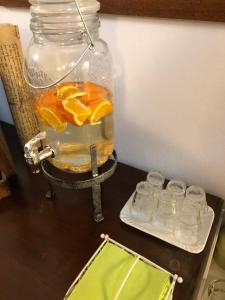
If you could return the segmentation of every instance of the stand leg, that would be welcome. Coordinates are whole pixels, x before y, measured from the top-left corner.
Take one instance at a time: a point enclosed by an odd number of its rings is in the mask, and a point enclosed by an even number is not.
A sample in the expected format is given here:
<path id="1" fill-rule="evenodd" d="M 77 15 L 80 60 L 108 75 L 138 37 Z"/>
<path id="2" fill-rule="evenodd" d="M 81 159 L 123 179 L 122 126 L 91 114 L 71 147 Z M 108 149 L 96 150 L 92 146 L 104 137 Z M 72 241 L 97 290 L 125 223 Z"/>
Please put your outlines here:
<path id="1" fill-rule="evenodd" d="M 101 185 L 97 183 L 92 185 L 92 194 L 94 210 L 94 220 L 98 223 L 104 220 L 103 213 L 102 215 L 101 196 Z M 90 150 L 91 158 L 92 170 L 92 174 L 93 178 L 98 176 L 97 160 L 96 145 L 91 145 Z"/>
<path id="2" fill-rule="evenodd" d="M 47 198 L 45 199 L 51 199 L 51 200 L 55 198 L 55 194 L 54 189 L 52 184 L 48 181 L 48 184 L 49 188 L 48 192 L 47 192 L 45 197 Z"/>

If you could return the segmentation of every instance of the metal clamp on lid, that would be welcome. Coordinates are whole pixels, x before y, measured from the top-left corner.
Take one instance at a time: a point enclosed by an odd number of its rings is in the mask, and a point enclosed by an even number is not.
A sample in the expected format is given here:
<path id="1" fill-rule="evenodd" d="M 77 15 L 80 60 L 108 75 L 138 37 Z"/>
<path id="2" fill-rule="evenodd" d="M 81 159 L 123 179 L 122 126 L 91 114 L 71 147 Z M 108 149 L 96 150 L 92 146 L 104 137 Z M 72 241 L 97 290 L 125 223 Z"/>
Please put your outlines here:
<path id="1" fill-rule="evenodd" d="M 45 146 L 43 150 L 39 151 L 38 148 L 39 148 L 38 145 L 39 142 L 46 138 L 46 132 L 40 132 L 40 133 L 35 136 L 35 137 L 25 144 L 24 149 L 25 154 L 24 155 L 25 158 L 27 163 L 31 166 L 33 174 L 34 173 L 39 173 L 40 169 L 39 165 L 41 161 L 42 161 L 50 157 L 54 157 L 55 156 L 53 148 L 52 148 L 49 146 Z"/>

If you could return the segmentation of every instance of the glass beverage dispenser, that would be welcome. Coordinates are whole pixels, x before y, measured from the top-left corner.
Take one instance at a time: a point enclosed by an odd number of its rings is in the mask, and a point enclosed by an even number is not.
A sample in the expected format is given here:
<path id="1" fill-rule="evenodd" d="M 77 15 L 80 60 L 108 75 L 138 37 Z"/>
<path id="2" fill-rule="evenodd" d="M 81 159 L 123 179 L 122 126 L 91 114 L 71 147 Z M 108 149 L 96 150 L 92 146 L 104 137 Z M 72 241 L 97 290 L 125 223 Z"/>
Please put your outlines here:
<path id="1" fill-rule="evenodd" d="M 113 109 L 112 77 L 111 70 L 111 57 L 107 44 L 99 36 L 100 21 L 97 12 L 101 6 L 97 0 L 30 0 L 31 6 L 31 22 L 30 27 L 33 33 L 33 37 L 27 50 L 24 71 L 26 80 L 31 88 L 31 92 L 34 110 L 38 119 L 41 132 L 25 145 L 25 157 L 27 161 L 33 168 L 34 172 L 38 172 L 41 160 L 46 160 L 60 170 L 77 173 L 82 173 L 92 170 L 93 166 L 91 149 L 94 145 L 96 155 L 95 160 L 97 167 L 103 165 L 113 152 L 114 147 L 113 132 L 113 121 L 112 117 Z M 42 141 L 43 149 L 38 151 L 38 141 Z"/>

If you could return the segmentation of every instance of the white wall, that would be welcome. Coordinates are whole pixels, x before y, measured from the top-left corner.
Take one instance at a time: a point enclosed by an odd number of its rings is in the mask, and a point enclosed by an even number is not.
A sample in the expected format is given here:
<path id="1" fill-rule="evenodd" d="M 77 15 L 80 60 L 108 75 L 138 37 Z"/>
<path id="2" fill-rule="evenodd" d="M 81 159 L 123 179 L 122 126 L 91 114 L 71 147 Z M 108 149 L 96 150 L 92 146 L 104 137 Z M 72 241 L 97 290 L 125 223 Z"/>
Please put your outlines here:
<path id="1" fill-rule="evenodd" d="M 125 17 L 104 16 L 101 17 L 102 23 L 101 35 L 109 44 L 114 57 L 116 80 L 116 104 L 115 121 L 117 150 L 121 161 L 146 170 L 152 169 L 159 169 L 169 177 L 177 176 L 189 183 L 201 184 L 206 190 L 225 198 L 225 24 L 217 23 Z M 19 24 L 23 44 L 25 48 L 31 35 L 29 28 L 29 12 L 25 10 L 7 9 L 0 6 L 0 21 Z"/>

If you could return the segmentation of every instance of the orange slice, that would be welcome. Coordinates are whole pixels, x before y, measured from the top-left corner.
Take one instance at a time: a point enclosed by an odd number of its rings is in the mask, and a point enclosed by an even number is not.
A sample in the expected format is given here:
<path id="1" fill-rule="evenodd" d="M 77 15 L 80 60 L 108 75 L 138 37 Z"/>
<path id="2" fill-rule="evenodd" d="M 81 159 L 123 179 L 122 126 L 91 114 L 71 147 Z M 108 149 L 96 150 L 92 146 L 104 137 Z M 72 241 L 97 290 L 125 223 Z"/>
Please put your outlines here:
<path id="1" fill-rule="evenodd" d="M 110 92 L 106 89 L 92 82 L 87 82 L 80 84 L 80 88 L 86 92 L 86 95 L 85 95 L 81 97 L 81 101 L 85 104 L 89 104 L 90 102 L 106 98 L 109 93 Z"/>
<path id="2" fill-rule="evenodd" d="M 55 90 L 51 89 L 50 90 L 43 92 L 40 94 L 38 96 L 35 100 L 34 103 L 36 107 L 39 106 L 53 107 L 57 106 L 58 99 L 57 98 L 55 92 Z"/>
<path id="3" fill-rule="evenodd" d="M 92 113 L 90 118 L 90 122 L 92 123 L 96 123 L 97 122 L 102 118 L 111 113 L 113 109 L 112 103 L 110 100 L 106 99 L 102 100 L 100 100 L 94 101 L 89 104 L 89 106 L 91 109 Z"/>
<path id="4" fill-rule="evenodd" d="M 64 99 L 71 99 L 76 97 L 83 96 L 87 94 L 87 92 L 79 90 L 77 86 L 73 85 L 69 85 L 65 84 L 57 88 L 57 97 Z"/>
<path id="5" fill-rule="evenodd" d="M 62 102 L 62 103 L 64 110 L 70 114 L 70 116 L 72 115 L 73 120 L 75 124 L 79 126 L 83 125 L 86 120 L 88 119 L 91 114 L 91 109 L 88 107 L 87 107 L 77 99 L 67 99 Z M 70 121 L 70 117 L 68 120 Z"/>
<path id="6" fill-rule="evenodd" d="M 42 106 L 41 105 L 38 109 L 38 113 L 41 118 L 50 126 L 55 129 L 55 131 L 59 132 L 63 132 L 65 129 L 67 125 L 66 121 L 65 123 L 61 115 L 57 114 L 56 111 L 55 111 L 48 107 Z"/>

